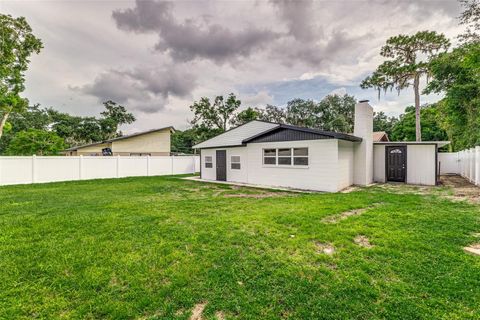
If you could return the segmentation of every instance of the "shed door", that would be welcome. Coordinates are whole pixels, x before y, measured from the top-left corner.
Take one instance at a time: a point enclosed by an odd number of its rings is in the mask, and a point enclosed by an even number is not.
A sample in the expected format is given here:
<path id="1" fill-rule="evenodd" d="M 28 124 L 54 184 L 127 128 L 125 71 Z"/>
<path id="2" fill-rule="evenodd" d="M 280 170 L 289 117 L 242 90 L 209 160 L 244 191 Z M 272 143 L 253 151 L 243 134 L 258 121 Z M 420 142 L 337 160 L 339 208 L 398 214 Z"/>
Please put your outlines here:
<path id="1" fill-rule="evenodd" d="M 386 173 L 387 181 L 405 182 L 406 172 L 406 146 L 386 146 Z"/>
<path id="2" fill-rule="evenodd" d="M 216 180 L 221 181 L 226 181 L 226 150 L 217 150 L 216 153 Z"/>

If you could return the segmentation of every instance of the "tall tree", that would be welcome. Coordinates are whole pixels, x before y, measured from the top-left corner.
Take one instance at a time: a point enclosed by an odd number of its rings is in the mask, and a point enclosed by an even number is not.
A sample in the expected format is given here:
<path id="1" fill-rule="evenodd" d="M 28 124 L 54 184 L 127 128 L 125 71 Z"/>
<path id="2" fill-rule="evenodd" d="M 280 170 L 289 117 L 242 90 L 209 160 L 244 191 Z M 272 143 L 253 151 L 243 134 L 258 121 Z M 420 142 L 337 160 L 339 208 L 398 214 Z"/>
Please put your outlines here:
<path id="1" fill-rule="evenodd" d="M 417 141 L 421 141 L 420 100 L 420 79 L 424 76 L 428 76 L 429 71 L 428 66 L 428 61 L 439 53 L 447 50 L 450 44 L 448 39 L 442 34 L 438 34 L 433 31 L 422 31 L 412 35 L 401 35 L 392 37 L 387 40 L 386 45 L 382 47 L 380 54 L 384 57 L 391 59 L 382 63 L 373 74 L 362 81 L 360 86 L 364 89 L 369 88 L 374 88 L 378 90 L 380 95 L 381 90 L 395 89 L 399 92 L 413 85 L 415 100 L 416 132 L 415 136 Z"/>
<path id="2" fill-rule="evenodd" d="M 460 150 L 472 147 L 480 144 L 480 42 L 467 43 L 455 49 L 451 52 L 442 54 L 433 60 L 430 65 L 430 69 L 432 73 L 433 79 L 426 88 L 426 93 L 444 93 L 445 97 L 438 103 L 438 107 L 442 116 L 440 119 L 442 127 L 447 131 L 449 140 L 452 141 L 453 150 Z"/>
<path id="3" fill-rule="evenodd" d="M 464 34 L 459 35 L 459 39 L 464 43 L 473 42 L 480 42 L 480 0 L 459 0 L 464 8 L 464 10 L 460 16 L 460 24 L 466 26 L 466 30 Z"/>
<path id="4" fill-rule="evenodd" d="M 286 121 L 286 113 L 284 109 L 280 107 L 272 105 L 267 104 L 267 106 L 263 109 L 259 109 L 259 110 L 261 114 L 260 116 L 260 120 L 276 123 L 285 123 Z"/>
<path id="5" fill-rule="evenodd" d="M 24 98 L 20 97 L 20 93 L 24 91 L 25 72 L 28 68 L 30 57 L 34 53 L 38 54 L 43 47 L 41 40 L 34 36 L 31 28 L 27 22 L 23 17 L 14 18 L 10 15 L 0 14 L 0 113 L 0 139 L 2 135 L 4 127 L 11 113 L 21 111 L 27 108 L 29 102 Z"/>
<path id="6" fill-rule="evenodd" d="M 263 110 L 256 108 L 248 107 L 247 109 L 243 110 L 235 115 L 230 121 L 233 126 L 237 126 L 242 125 L 248 122 L 261 119 Z"/>
<path id="7" fill-rule="evenodd" d="M 189 108 L 194 112 L 194 118 L 190 123 L 196 128 L 203 128 L 204 130 L 211 129 L 222 132 L 227 130 L 228 125 L 234 116 L 236 110 L 241 106 L 241 101 L 237 99 L 235 95 L 232 93 L 227 96 L 226 100 L 223 96 L 217 96 L 212 104 L 209 98 L 203 96 L 199 101 L 195 101 Z"/>
<path id="8" fill-rule="evenodd" d="M 129 113 L 125 107 L 116 103 L 116 102 L 109 100 L 103 103 L 105 110 L 100 114 L 104 117 L 100 121 L 100 125 L 104 134 L 103 140 L 111 139 L 115 137 L 119 134 L 118 132 L 118 128 L 120 125 L 133 123 L 136 119 L 132 113 Z"/>

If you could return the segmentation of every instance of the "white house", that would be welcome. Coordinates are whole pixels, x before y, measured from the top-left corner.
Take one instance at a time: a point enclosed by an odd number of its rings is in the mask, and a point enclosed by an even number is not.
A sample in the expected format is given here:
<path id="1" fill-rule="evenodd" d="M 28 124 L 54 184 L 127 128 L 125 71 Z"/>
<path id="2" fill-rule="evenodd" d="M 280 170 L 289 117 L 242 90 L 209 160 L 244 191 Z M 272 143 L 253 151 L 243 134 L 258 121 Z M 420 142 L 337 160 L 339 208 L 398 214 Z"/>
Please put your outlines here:
<path id="1" fill-rule="evenodd" d="M 373 141 L 373 108 L 365 101 L 360 101 L 355 107 L 354 135 L 259 121 L 252 121 L 194 146 L 200 150 L 201 162 L 201 178 L 205 180 L 216 180 L 266 186 L 284 187 L 309 190 L 335 192 L 352 185 L 366 185 L 376 182 L 398 181 L 413 184 L 433 185 L 437 184 L 437 149 L 449 142 L 405 142 Z"/>

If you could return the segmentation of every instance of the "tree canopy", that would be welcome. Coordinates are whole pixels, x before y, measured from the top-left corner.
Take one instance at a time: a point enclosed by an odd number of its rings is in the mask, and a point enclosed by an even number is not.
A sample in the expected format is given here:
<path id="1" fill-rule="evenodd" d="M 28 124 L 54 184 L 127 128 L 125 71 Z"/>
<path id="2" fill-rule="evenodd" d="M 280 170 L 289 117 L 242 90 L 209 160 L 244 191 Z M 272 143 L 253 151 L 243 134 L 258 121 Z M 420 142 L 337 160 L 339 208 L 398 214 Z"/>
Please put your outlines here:
<path id="1" fill-rule="evenodd" d="M 25 156 L 34 155 L 46 156 L 53 155 L 58 155 L 65 147 L 64 139 L 60 137 L 54 132 L 36 129 L 28 129 L 28 130 L 17 133 L 11 141 L 6 150 L 6 155 L 21 155 Z"/>
<path id="2" fill-rule="evenodd" d="M 480 144 L 480 42 L 466 43 L 449 53 L 445 53 L 432 60 L 430 67 L 433 77 L 433 79 L 426 88 L 426 92 L 445 93 L 445 97 L 438 103 L 438 107 L 441 114 L 440 123 L 447 133 L 450 141 L 451 139 L 454 150 L 460 150 Z"/>
<path id="3" fill-rule="evenodd" d="M 374 88 L 378 90 L 380 96 L 381 90 L 389 90 L 395 89 L 399 92 L 411 86 L 414 87 L 416 124 L 416 140 L 421 141 L 420 100 L 420 78 L 429 74 L 428 61 L 438 53 L 447 50 L 450 44 L 449 40 L 442 34 L 439 34 L 434 31 L 422 31 L 412 35 L 400 35 L 389 38 L 386 43 L 382 48 L 380 54 L 389 60 L 384 61 L 373 73 L 361 82 L 361 89 Z"/>
<path id="4" fill-rule="evenodd" d="M 11 15 L 0 14 L 0 117 L 0 139 L 2 135 L 4 127 L 9 116 L 13 112 L 18 112 L 24 110 L 28 105 L 28 101 L 24 98 L 20 97 L 20 93 L 24 91 L 25 73 L 30 62 L 30 55 L 39 53 L 43 47 L 41 40 L 35 37 L 30 26 L 24 17 L 13 18 Z"/>

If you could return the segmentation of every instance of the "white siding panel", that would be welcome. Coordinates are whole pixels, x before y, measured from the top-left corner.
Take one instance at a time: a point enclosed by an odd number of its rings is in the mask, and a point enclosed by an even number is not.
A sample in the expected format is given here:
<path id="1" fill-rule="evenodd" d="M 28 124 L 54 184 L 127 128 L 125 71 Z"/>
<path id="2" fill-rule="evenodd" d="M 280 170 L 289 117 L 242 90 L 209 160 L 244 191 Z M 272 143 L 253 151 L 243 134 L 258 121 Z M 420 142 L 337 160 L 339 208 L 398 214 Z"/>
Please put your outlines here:
<path id="1" fill-rule="evenodd" d="M 458 153 L 438 153 L 438 158 L 440 169 L 440 174 L 459 174 L 460 172 L 459 163 L 459 158 Z"/>
<path id="2" fill-rule="evenodd" d="M 247 158 L 248 156 L 247 147 L 239 147 L 235 148 L 227 148 L 227 181 L 247 183 L 248 181 L 248 163 Z M 231 156 L 240 156 L 240 160 L 241 168 L 240 170 L 231 168 Z"/>
<path id="3" fill-rule="evenodd" d="M 235 146 L 241 145 L 243 140 L 251 137 L 275 127 L 279 125 L 260 121 L 253 121 L 223 133 L 219 135 L 201 143 L 194 146 L 193 148 L 210 148 L 214 147 Z"/>
<path id="4" fill-rule="evenodd" d="M 428 185 L 436 185 L 435 160 L 435 151 L 436 145 L 407 145 L 407 183 L 411 184 Z"/>
<path id="5" fill-rule="evenodd" d="M 383 183 L 385 182 L 385 145 L 374 145 L 374 167 L 373 176 L 374 182 L 378 182 Z"/>
<path id="6" fill-rule="evenodd" d="M 202 149 L 201 152 L 201 177 L 202 179 L 211 180 L 216 180 L 216 158 L 215 160 L 216 153 L 216 149 Z M 213 165 L 212 168 L 206 168 L 205 165 L 205 157 L 208 156 L 212 156 Z M 227 178 L 228 180 L 228 175 Z"/>
<path id="7" fill-rule="evenodd" d="M 339 139 L 338 144 L 339 144 L 338 151 L 338 190 L 344 189 L 353 184 L 354 174 L 354 143 L 345 141 L 340 141 Z"/>
<path id="8" fill-rule="evenodd" d="M 252 143 L 247 145 L 248 159 L 248 183 L 269 186 L 287 187 L 310 190 L 333 192 L 338 191 L 338 140 L 334 139 L 326 140 L 290 141 L 266 143 Z M 286 147 L 309 147 L 309 164 L 308 168 L 297 167 L 263 166 L 263 148 L 284 148 Z"/>

